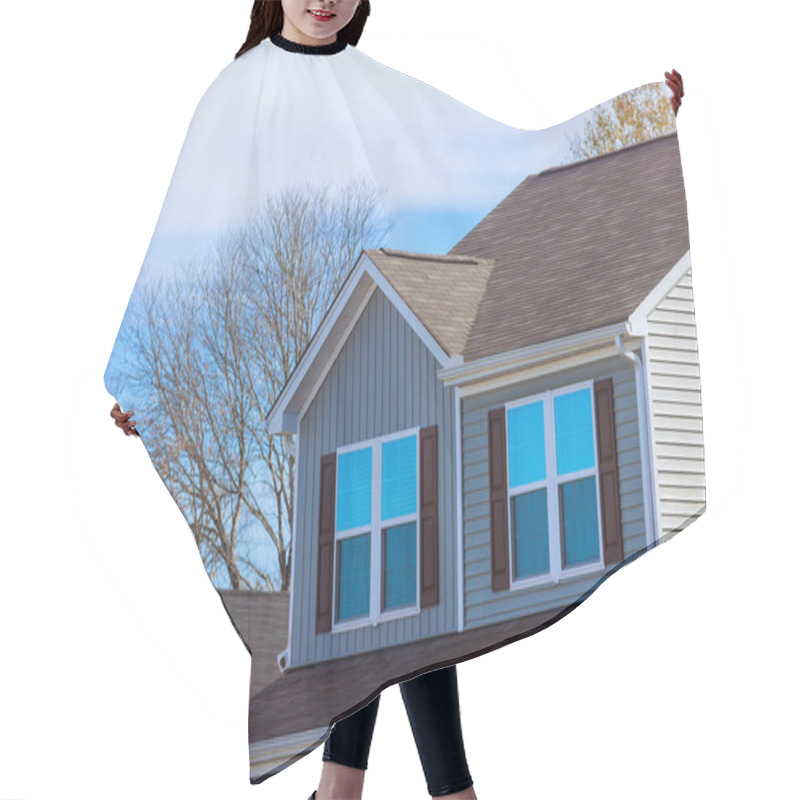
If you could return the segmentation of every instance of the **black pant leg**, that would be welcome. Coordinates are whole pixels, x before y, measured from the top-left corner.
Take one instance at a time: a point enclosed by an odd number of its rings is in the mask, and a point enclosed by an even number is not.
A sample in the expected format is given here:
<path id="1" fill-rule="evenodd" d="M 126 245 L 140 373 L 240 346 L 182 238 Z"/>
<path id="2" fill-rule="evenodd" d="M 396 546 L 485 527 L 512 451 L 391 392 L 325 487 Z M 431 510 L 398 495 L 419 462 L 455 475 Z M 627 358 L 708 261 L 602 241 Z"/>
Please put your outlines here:
<path id="1" fill-rule="evenodd" d="M 401 683 L 400 686 L 430 794 L 435 797 L 463 790 L 473 785 L 466 758 L 461 727 L 456 668 L 452 666 L 423 674 L 411 680 Z"/>
<path id="2" fill-rule="evenodd" d="M 322 759 L 362 770 L 366 770 L 380 698 L 379 694 L 370 703 L 351 715 L 334 724 L 331 734 L 325 742 Z"/>

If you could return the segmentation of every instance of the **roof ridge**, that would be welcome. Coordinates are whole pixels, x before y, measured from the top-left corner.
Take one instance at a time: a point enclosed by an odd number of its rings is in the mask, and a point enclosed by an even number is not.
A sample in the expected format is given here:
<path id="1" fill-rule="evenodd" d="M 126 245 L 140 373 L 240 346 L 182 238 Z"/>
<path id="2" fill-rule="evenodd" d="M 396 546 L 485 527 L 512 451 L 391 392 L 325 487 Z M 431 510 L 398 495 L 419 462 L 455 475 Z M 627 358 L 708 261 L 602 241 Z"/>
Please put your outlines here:
<path id="1" fill-rule="evenodd" d="M 441 254 L 430 254 L 418 253 L 390 248 L 382 247 L 377 250 L 387 256 L 400 257 L 410 260 L 425 261 L 438 261 L 445 262 L 477 264 L 481 265 L 490 263 L 493 259 L 459 255 Z M 370 249 L 365 252 L 369 253 Z"/>
<path id="2" fill-rule="evenodd" d="M 529 179 L 565 170 L 570 168 L 582 166 L 606 158 L 625 153 L 637 148 L 651 144 L 658 141 L 664 140 L 670 137 L 677 137 L 677 130 L 671 132 L 652 137 L 646 140 L 627 145 L 602 154 L 583 159 L 578 159 L 569 163 L 553 166 L 536 173 L 529 175 Z"/>

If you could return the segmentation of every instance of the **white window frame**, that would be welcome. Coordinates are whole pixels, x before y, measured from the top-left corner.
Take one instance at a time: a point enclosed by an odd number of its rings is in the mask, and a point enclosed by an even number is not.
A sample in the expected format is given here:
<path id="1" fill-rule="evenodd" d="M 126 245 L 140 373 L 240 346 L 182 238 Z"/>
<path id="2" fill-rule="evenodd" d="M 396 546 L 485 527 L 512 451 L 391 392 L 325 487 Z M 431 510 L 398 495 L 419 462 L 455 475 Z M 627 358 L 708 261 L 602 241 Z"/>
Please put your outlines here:
<path id="1" fill-rule="evenodd" d="M 591 379 L 505 402 L 506 460 L 505 466 L 508 485 L 507 518 L 507 538 L 510 585 L 511 591 L 544 585 L 554 585 L 566 580 L 604 571 L 603 535 L 597 445 L 597 425 L 594 398 L 594 380 Z M 566 568 L 562 567 L 561 538 L 561 522 L 559 514 L 559 484 L 592 476 L 595 478 L 598 528 L 599 560 Z M 534 491 L 545 487 L 547 492 L 548 536 L 550 572 L 521 578 L 515 578 L 516 567 L 513 557 L 512 497 Z M 557 471 L 554 402 L 555 397 L 589 388 L 591 396 L 592 438 L 594 467 L 558 476 Z M 544 480 L 537 481 L 510 488 L 510 451 L 508 435 L 508 409 L 543 401 L 546 475 Z"/>
<path id="2" fill-rule="evenodd" d="M 342 446 L 336 449 L 336 478 L 334 492 L 334 538 L 332 632 L 342 632 L 414 615 L 420 613 L 420 467 L 420 425 L 405 430 Z M 416 537 L 416 599 L 415 604 L 388 611 L 382 611 L 383 583 L 382 557 L 383 529 L 395 527 L 415 521 Z M 415 435 L 416 449 L 416 512 L 387 520 L 381 521 L 382 447 L 385 442 L 406 437 Z M 338 604 L 338 542 L 348 537 L 370 533 L 370 615 L 339 622 L 337 618 Z M 349 451 L 372 448 L 371 524 L 341 531 L 336 530 L 336 513 L 338 509 L 339 455 Z"/>

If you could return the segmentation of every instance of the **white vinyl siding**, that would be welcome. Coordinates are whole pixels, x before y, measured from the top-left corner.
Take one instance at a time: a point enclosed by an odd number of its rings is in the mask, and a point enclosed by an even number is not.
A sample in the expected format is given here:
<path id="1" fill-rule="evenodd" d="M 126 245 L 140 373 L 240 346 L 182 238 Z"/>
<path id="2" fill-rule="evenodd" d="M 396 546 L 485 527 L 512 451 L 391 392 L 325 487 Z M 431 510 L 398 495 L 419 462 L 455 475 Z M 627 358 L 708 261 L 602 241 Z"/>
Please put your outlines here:
<path id="1" fill-rule="evenodd" d="M 647 316 L 647 333 L 646 356 L 652 426 L 658 518 L 657 536 L 662 541 L 684 528 L 705 510 L 705 471 L 699 362 L 691 274 L 691 267 Z"/>

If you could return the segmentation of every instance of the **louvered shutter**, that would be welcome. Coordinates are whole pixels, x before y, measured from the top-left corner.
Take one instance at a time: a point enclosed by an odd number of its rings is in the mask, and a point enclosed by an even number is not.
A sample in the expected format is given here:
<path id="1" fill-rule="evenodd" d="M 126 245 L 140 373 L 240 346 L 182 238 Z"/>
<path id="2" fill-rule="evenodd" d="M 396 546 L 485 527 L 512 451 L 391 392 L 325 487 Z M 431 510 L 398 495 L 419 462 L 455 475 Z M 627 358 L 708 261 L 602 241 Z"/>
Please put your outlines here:
<path id="1" fill-rule="evenodd" d="M 610 378 L 595 381 L 594 390 L 597 448 L 603 536 L 604 559 L 606 566 L 620 562 L 623 557 L 623 550 L 620 505 L 613 390 L 613 384 Z"/>
<path id="2" fill-rule="evenodd" d="M 488 411 L 489 447 L 490 516 L 491 536 L 491 569 L 492 591 L 509 590 L 510 582 L 508 521 L 508 486 L 506 464 L 506 422 L 505 407 Z"/>
<path id="3" fill-rule="evenodd" d="M 336 452 L 321 456 L 317 568 L 316 605 L 316 633 L 330 632 L 332 625 L 332 612 L 334 569 Z"/>
<path id="4" fill-rule="evenodd" d="M 439 547 L 438 524 L 438 444 L 437 425 L 420 429 L 420 549 L 421 553 L 420 576 L 420 607 L 436 606 L 439 602 Z"/>

